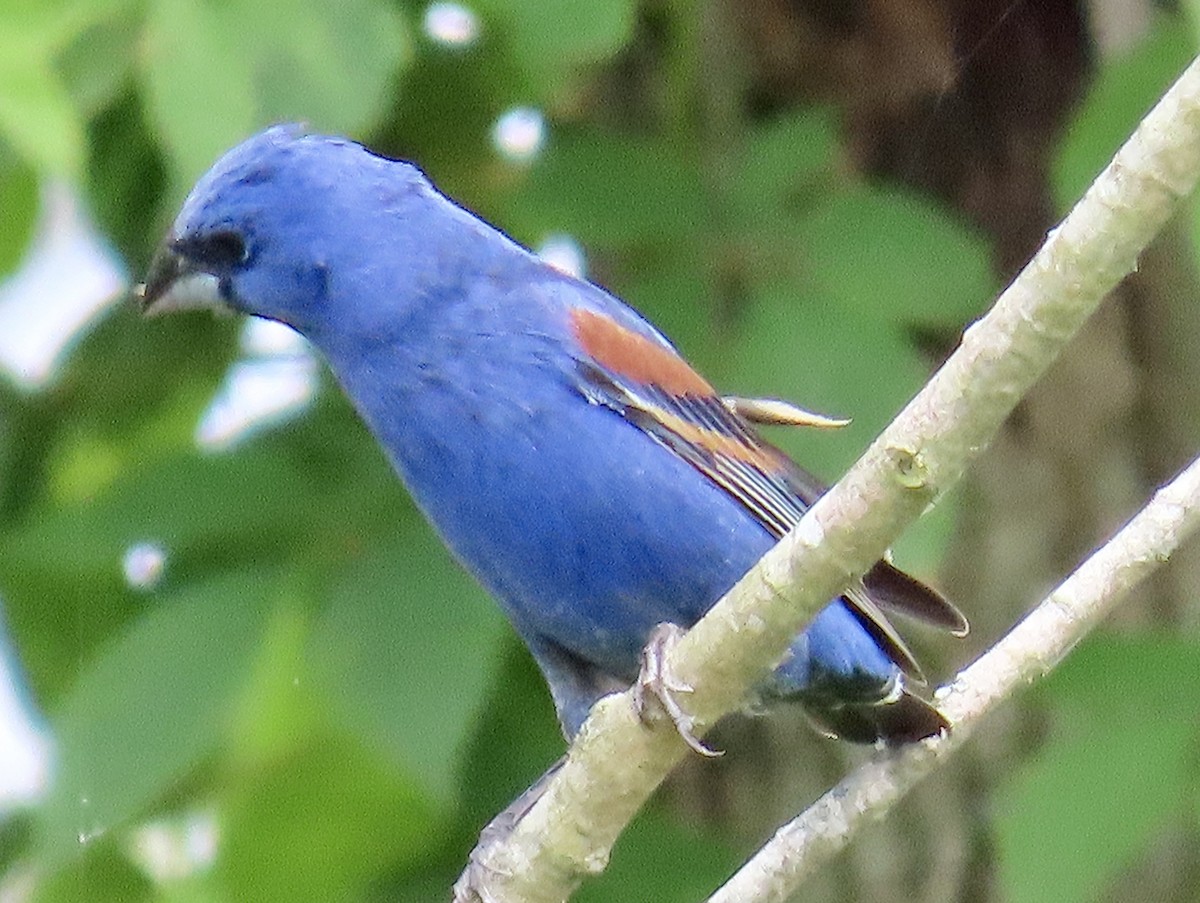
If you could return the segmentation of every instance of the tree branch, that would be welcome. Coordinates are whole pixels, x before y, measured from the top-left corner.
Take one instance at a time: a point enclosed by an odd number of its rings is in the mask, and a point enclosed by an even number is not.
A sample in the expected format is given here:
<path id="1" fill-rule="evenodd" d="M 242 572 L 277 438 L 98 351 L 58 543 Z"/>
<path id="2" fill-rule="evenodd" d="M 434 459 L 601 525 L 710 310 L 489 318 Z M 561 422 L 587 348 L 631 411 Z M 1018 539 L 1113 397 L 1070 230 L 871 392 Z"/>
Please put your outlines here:
<path id="1" fill-rule="evenodd" d="M 1000 641 L 938 694 L 941 708 L 955 726 L 950 734 L 902 749 L 861 766 L 775 834 L 726 884 L 710 897 L 708 903 L 784 903 L 806 877 L 848 844 L 866 822 L 877 819 L 939 764 L 964 745 L 972 729 L 984 715 L 1019 688 L 1043 676 L 1135 586 L 1166 561 L 1183 540 L 1200 526 L 1200 462 L 1199 458 L 1169 484 L 1113 538 L 1083 564 Z"/>
<path id="2" fill-rule="evenodd" d="M 820 608 L 874 563 L 902 530 L 958 479 L 968 462 L 982 450 L 1026 391 L 1047 368 L 1103 298 L 1135 265 L 1138 256 L 1194 185 L 1200 168 L 1200 63 L 1194 62 L 1145 120 L 1066 219 L 983 319 L 966 330 L 960 348 L 845 476 L 674 648 L 669 661 L 675 674 L 694 689 L 687 701 L 701 731 L 739 704 L 751 686 L 780 661 L 792 639 Z M 628 692 L 607 697 L 598 703 L 545 793 L 503 841 L 481 847 L 475 860 L 484 900 L 538 903 L 565 900 L 585 875 L 601 871 L 620 832 L 687 749 L 670 726 L 649 730 L 633 715 Z"/>

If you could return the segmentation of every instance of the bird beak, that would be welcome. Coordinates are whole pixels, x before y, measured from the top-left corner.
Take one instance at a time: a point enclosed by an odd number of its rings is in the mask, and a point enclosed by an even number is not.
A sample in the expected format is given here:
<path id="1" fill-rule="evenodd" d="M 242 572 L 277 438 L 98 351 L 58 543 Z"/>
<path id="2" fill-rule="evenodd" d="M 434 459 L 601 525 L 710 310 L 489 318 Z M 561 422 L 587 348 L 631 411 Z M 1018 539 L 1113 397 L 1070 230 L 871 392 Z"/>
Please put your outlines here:
<path id="1" fill-rule="evenodd" d="M 154 316 L 179 311 L 205 309 L 228 312 L 228 305 L 221 293 L 219 278 L 196 267 L 194 263 L 174 249 L 168 238 L 155 254 L 145 281 L 135 287 L 134 294 L 144 316 Z"/>

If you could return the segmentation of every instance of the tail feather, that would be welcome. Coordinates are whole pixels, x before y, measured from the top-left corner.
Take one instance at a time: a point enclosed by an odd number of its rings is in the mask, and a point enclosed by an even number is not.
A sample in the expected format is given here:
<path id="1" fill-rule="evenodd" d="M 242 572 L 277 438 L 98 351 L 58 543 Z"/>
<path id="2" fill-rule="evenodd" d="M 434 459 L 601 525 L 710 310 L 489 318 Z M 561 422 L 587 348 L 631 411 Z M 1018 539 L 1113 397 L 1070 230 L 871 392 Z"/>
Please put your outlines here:
<path id="1" fill-rule="evenodd" d="M 869 596 L 876 605 L 889 611 L 907 616 L 946 630 L 957 636 L 967 635 L 969 627 L 966 617 L 950 602 L 932 588 L 881 559 L 864 575 L 863 582 Z"/>
<path id="2" fill-rule="evenodd" d="M 896 746 L 939 735 L 949 730 L 950 724 L 934 706 L 903 688 L 893 701 L 826 706 L 805 705 L 808 715 L 824 733 L 849 742 Z"/>

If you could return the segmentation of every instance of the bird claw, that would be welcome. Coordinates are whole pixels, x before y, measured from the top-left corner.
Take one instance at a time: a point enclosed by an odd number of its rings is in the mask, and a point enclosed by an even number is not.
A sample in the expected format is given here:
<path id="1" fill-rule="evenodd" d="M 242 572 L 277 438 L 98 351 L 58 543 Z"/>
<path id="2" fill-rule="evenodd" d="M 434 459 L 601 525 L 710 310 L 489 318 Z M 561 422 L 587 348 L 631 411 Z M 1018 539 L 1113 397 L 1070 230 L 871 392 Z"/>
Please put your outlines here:
<path id="1" fill-rule="evenodd" d="M 453 886 L 453 892 L 452 903 L 499 903 L 495 896 L 487 890 L 488 880 L 488 874 L 495 871 L 479 860 L 473 852 L 465 869 Z"/>
<path id="2" fill-rule="evenodd" d="M 467 864 L 453 886 L 452 903 L 501 903 L 490 889 L 493 876 L 504 872 L 488 862 L 488 853 L 494 846 L 503 842 L 530 806 L 521 806 L 527 794 L 523 795 L 482 829 L 478 842 L 469 855 Z"/>
<path id="3" fill-rule="evenodd" d="M 641 664 L 638 677 L 633 685 L 633 707 L 640 720 L 646 724 L 651 724 L 660 713 L 667 716 L 684 742 L 694 751 L 703 756 L 713 758 L 723 756 L 723 751 L 715 750 L 703 743 L 694 733 L 694 719 L 678 703 L 677 694 L 693 692 L 693 688 L 674 675 L 667 664 L 667 655 L 670 649 L 686 632 L 674 623 L 664 622 L 653 629 L 641 654 Z"/>
<path id="4" fill-rule="evenodd" d="M 488 862 L 488 852 L 494 847 L 505 842 L 516 826 L 533 807 L 543 794 L 554 776 L 563 764 L 565 758 L 555 763 L 528 788 L 485 826 L 480 834 L 479 841 L 469 855 L 467 865 L 454 885 L 452 903 L 499 903 L 499 898 L 489 890 L 492 875 L 505 873 Z"/>

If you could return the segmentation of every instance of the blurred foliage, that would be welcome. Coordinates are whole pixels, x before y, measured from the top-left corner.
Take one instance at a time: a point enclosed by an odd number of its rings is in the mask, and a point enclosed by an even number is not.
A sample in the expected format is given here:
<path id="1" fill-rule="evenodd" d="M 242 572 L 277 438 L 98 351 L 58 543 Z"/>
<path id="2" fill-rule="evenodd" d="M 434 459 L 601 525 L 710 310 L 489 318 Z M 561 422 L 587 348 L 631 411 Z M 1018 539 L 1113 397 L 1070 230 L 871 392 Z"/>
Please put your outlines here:
<path id="1" fill-rule="evenodd" d="M 121 308 L 85 338 L 51 388 L 28 395 L 0 382 L 0 584 L 6 621 L 37 706 L 48 713 L 57 748 L 55 784 L 39 805 L 9 817 L 0 834 L 0 885 L 34 874 L 36 901 L 442 899 L 482 824 L 554 760 L 562 748 L 548 697 L 530 661 L 485 595 L 459 570 L 409 502 L 376 447 L 332 385 L 307 416 L 218 455 L 197 452 L 194 428 L 235 348 L 235 325 L 192 316 L 148 323 Z M 528 244 L 565 231 L 587 248 L 595 277 L 643 309 L 723 388 L 781 395 L 856 420 L 839 434 L 776 436 L 814 471 L 833 478 L 919 386 L 930 368 L 911 337 L 918 329 L 956 330 L 984 310 L 996 289 L 982 241 L 925 199 L 846 173 L 832 112 L 800 109 L 767 120 L 720 123 L 721 142 L 693 114 L 701 65 L 692 59 L 695 9 L 672 6 L 682 58 L 664 74 L 662 119 L 619 131 L 585 101 L 589 77 L 628 48 L 638 16 L 633 0 L 479 2 L 480 38 L 468 47 L 443 47 L 422 31 L 424 4 L 367 0 L 293 3 L 286 14 L 251 0 L 27 0 L 0 9 L 0 269 L 11 270 L 32 233 L 38 179 L 65 178 L 85 192 L 105 234 L 137 272 L 190 184 L 221 150 L 270 121 L 296 118 L 416 159 L 448 190 Z M 1091 643 L 1037 694 L 1055 723 L 1049 747 L 1008 786 L 998 810 L 1005 878 L 1013 899 L 1084 899 L 1182 807 L 1196 817 L 1198 671 L 1194 646 L 1159 638 Z M 628 831 L 607 874 L 579 895 L 586 900 L 699 900 L 737 861 L 722 841 L 653 810 Z M 1068 198 L 1079 190 L 1191 51 L 1191 36 L 1176 26 L 1104 73 L 1064 144 L 1061 180 Z M 212 813 L 219 841 L 214 865 L 197 873 L 157 878 L 137 843 L 146 825 L 183 824 L 195 813 Z M 488 137 L 497 116 L 518 104 L 547 111 L 549 141 L 532 164 L 504 161 Z M 120 567 L 126 549 L 147 540 L 167 550 L 165 577 L 151 590 L 127 586 Z M 903 543 L 903 562 L 932 573 L 950 522 L 946 506 Z"/>
<path id="2" fill-rule="evenodd" d="M 1136 857 L 1160 829 L 1186 814 L 1197 798 L 1197 725 L 1200 721 L 1200 680 L 1197 676 L 1200 644 L 1156 635 L 1131 639 L 1100 635 L 1085 645 L 1037 690 L 1035 698 L 1055 711 L 1054 730 L 1034 762 L 1019 771 L 1001 792 L 996 803 L 1000 855 L 1011 900 L 1018 902 L 1049 900 L 1094 900 L 1107 882 Z"/>

